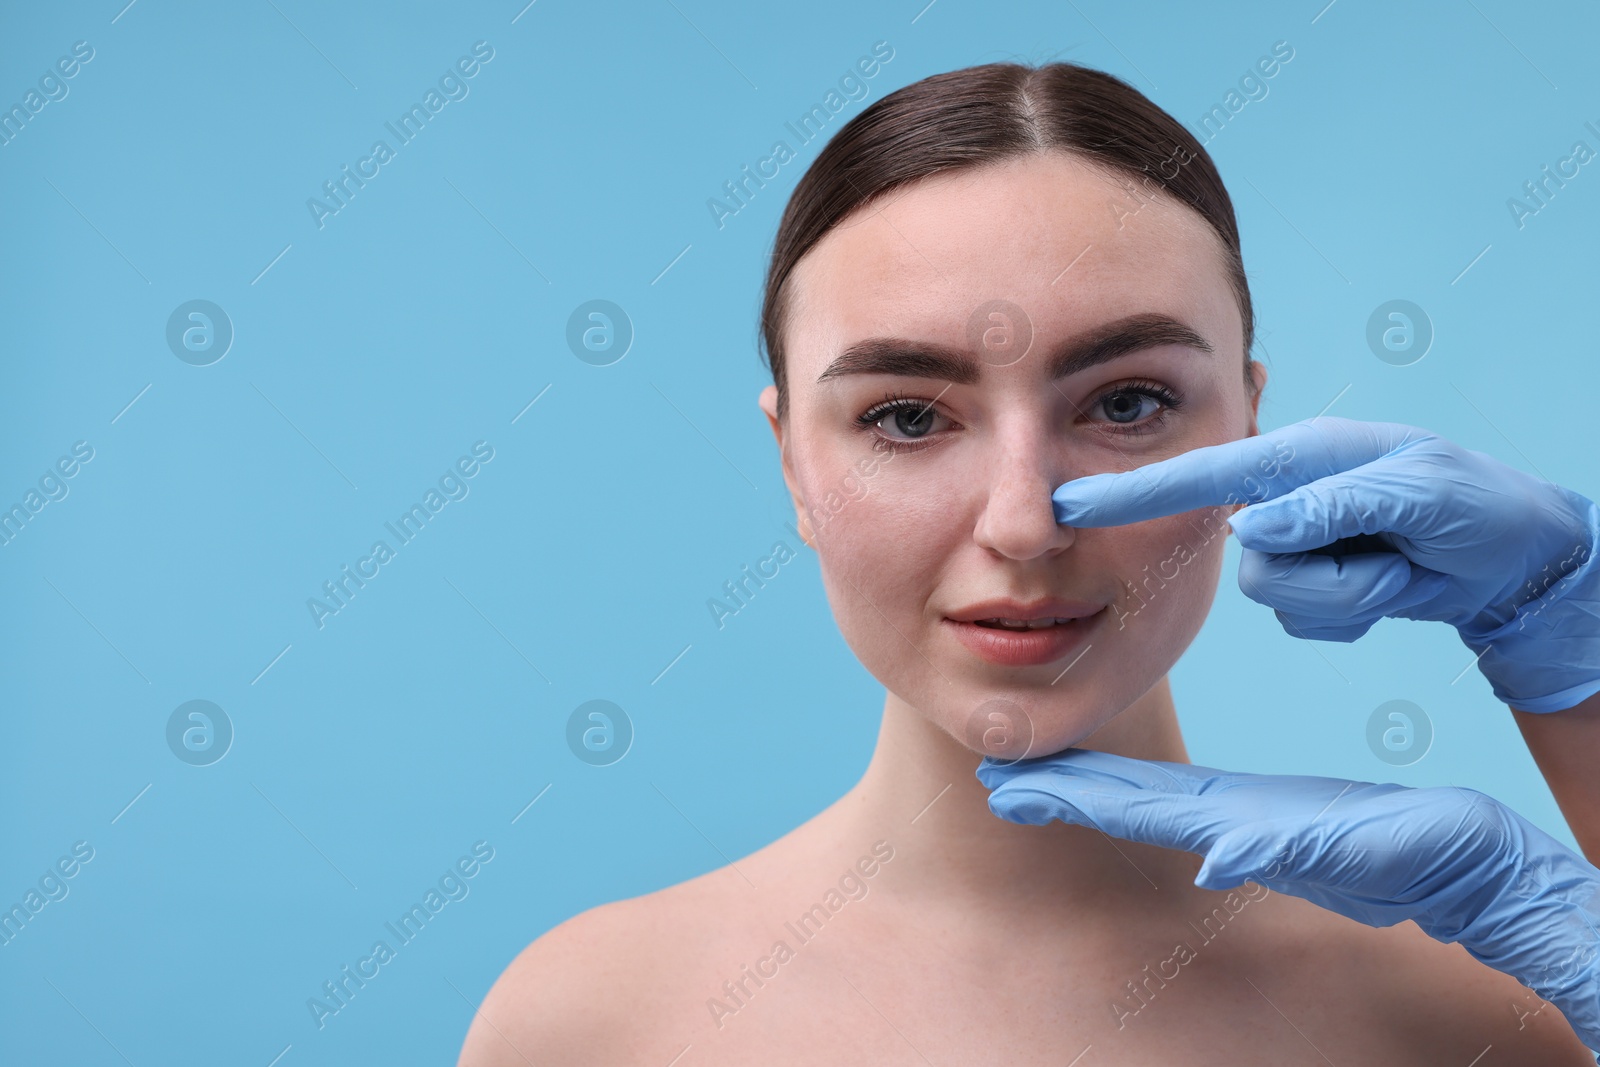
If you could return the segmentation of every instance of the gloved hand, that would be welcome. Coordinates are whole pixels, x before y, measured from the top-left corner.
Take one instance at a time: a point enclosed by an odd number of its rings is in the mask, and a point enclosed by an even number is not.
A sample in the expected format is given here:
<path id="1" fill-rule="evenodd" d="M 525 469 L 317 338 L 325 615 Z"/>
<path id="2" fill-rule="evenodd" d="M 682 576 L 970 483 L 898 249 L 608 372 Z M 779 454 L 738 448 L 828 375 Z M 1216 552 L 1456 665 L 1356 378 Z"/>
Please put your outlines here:
<path id="1" fill-rule="evenodd" d="M 1251 880 L 1377 928 L 1410 919 L 1436 940 L 1462 943 L 1474 959 L 1517 978 L 1558 1007 L 1590 1050 L 1600 1050 L 1600 870 L 1505 806 L 1479 791 L 1455 787 L 1416 788 L 1324 777 L 1233 773 L 1184 763 L 1142 760 L 1072 747 L 1055 754 L 1013 762 L 984 758 L 975 774 L 990 792 L 989 810 L 1012 822 L 1040 825 L 1055 820 L 1098 828 L 1110 836 L 1204 855 L 1196 886 L 1224 890 Z"/>
<path id="2" fill-rule="evenodd" d="M 1563 711 L 1600 690 L 1600 510 L 1590 499 L 1415 427 L 1323 416 L 1253 437 L 1202 448 L 1125 472 L 1094 474 L 1065 483 L 1053 492 L 1056 522 L 1083 528 L 1126 524 L 1212 505 L 1246 504 L 1228 520 L 1243 549 L 1238 581 L 1244 594 L 1272 608 L 1288 633 L 1308 639 L 1354 641 L 1382 616 L 1443 621 L 1455 626 L 1499 700 L 1527 712 Z"/>

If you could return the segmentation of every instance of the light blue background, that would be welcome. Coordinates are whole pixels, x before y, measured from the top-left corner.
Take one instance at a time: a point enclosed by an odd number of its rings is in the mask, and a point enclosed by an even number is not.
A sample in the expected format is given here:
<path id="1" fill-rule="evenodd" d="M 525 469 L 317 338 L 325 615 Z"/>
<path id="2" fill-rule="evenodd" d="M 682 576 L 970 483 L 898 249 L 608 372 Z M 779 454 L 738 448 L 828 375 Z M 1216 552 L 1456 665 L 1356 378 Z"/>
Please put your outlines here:
<path id="1" fill-rule="evenodd" d="M 0 903 L 10 905 L 79 839 L 96 855 L 0 954 L 0 1061 L 102 1064 L 453 1062 L 476 1002 L 523 945 L 576 911 L 687 879 L 769 842 L 833 801 L 865 769 L 883 696 L 835 630 L 812 555 L 793 539 L 773 441 L 754 400 L 766 379 L 754 345 L 762 273 L 784 200 L 823 142 L 818 138 L 719 230 L 705 204 L 882 39 L 894 47 L 867 100 L 933 73 L 997 59 L 1074 59 L 1124 76 L 1191 127 L 1279 39 L 1295 57 L 1208 145 L 1234 197 L 1271 377 L 1263 428 L 1329 413 L 1417 424 L 1594 496 L 1600 489 L 1593 437 L 1595 245 L 1600 168 L 1588 166 L 1519 230 L 1505 203 L 1600 121 L 1594 9 L 1544 4 L 1531 20 L 1511 1 L 1203 5 L 827 3 L 772 8 L 712 1 L 316 5 L 303 0 L 217 4 L 113 1 L 7 7 L 0 23 L 0 105 L 12 105 L 79 39 L 96 55 L 0 154 L 3 204 L 0 502 L 9 507 L 80 438 L 96 455 L 0 554 L 5 615 Z M 1172 678 L 1194 761 L 1234 769 L 1476 786 L 1572 842 L 1506 711 L 1447 628 L 1390 620 L 1353 646 L 1299 642 L 1235 589 L 1235 542 L 1214 612 Z M 479 439 L 496 449 L 469 489 L 319 631 L 305 603 Z M 305 1004 L 479 839 L 496 852 L 455 901 L 319 1031 Z M 321 230 L 305 205 L 479 39 L 495 58 Z M 578 761 L 564 739 L 571 710 L 597 697 L 622 705 L 638 733 L 625 759 L 601 769 Z M 223 306 L 237 333 L 227 357 L 206 368 L 180 362 L 163 338 L 171 311 L 197 297 Z M 237 733 L 225 759 L 201 769 L 175 759 L 163 732 L 174 708 L 195 698 L 224 707 Z M 576 359 L 564 340 L 569 313 L 597 297 L 621 304 L 637 331 L 626 358 L 601 368 Z M 1424 760 L 1393 769 L 1366 747 L 1367 715 L 1397 697 L 1422 705 L 1438 733 Z M 1438 335 L 1420 363 L 1392 367 L 1366 347 L 1367 316 L 1394 297 L 1424 306 Z M 705 602 L 781 539 L 802 552 L 719 632 Z"/>

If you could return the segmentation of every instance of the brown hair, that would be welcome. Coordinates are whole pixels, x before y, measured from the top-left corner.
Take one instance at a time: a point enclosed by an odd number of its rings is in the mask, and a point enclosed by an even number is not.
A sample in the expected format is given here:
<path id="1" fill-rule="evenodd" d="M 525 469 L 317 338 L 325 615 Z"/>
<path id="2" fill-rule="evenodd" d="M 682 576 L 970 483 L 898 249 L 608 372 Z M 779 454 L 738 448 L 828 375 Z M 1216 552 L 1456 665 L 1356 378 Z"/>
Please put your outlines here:
<path id="1" fill-rule="evenodd" d="M 1232 203 L 1211 157 L 1185 127 L 1127 83 L 1105 72 L 1061 61 L 1035 67 L 1005 61 L 932 75 L 882 97 L 844 125 L 822 150 L 799 181 L 781 218 L 767 275 L 761 314 L 762 355 L 778 389 L 778 418 L 787 417 L 784 334 L 788 308 L 785 284 L 804 254 L 852 212 L 885 193 L 935 173 L 974 167 L 1053 149 L 1069 151 L 1188 204 L 1212 226 L 1224 245 L 1228 275 L 1242 314 L 1246 387 L 1254 390 L 1250 372 L 1254 318 Z"/>

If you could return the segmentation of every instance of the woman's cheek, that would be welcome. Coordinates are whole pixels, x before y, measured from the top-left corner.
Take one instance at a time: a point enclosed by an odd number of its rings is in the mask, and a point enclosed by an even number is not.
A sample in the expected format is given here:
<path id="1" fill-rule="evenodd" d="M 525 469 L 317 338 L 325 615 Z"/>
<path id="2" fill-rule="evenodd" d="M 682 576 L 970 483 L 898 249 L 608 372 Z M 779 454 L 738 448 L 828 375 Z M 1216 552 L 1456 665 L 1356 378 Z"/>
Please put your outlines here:
<path id="1" fill-rule="evenodd" d="M 821 539 L 836 531 L 848 520 L 856 519 L 863 503 L 883 489 L 887 462 L 893 456 L 875 448 L 868 450 L 852 447 L 831 447 L 823 445 L 796 455 L 808 523 Z"/>
<path id="2" fill-rule="evenodd" d="M 1124 537 L 1114 568 L 1123 581 L 1124 593 L 1113 607 L 1113 629 L 1126 632 L 1144 631 L 1141 648 L 1165 661 L 1165 652 L 1176 644 L 1170 659 L 1175 662 L 1183 647 L 1198 632 L 1214 598 L 1229 529 L 1226 522 L 1227 508 L 1210 507 L 1120 528 Z M 1164 672 L 1172 663 L 1165 662 Z"/>
<path id="3" fill-rule="evenodd" d="M 808 497 L 808 508 L 817 538 L 817 550 L 824 568 L 851 580 L 876 603 L 884 604 L 919 593 L 912 580 L 917 574 L 927 575 L 927 565 L 937 562 L 930 540 L 935 537 L 939 513 L 936 500 L 912 493 L 912 487 L 887 480 L 862 480 L 853 469 L 834 478 L 819 499 Z"/>
<path id="4" fill-rule="evenodd" d="M 943 540 L 951 521 L 938 496 L 911 480 L 894 478 L 889 471 L 863 481 L 861 490 L 853 495 L 844 491 L 845 475 L 837 471 L 820 483 L 821 497 L 807 496 L 825 590 L 842 634 L 861 660 L 875 674 L 898 667 L 905 656 L 917 659 L 915 643 L 921 642 L 921 619 L 950 552 Z"/>

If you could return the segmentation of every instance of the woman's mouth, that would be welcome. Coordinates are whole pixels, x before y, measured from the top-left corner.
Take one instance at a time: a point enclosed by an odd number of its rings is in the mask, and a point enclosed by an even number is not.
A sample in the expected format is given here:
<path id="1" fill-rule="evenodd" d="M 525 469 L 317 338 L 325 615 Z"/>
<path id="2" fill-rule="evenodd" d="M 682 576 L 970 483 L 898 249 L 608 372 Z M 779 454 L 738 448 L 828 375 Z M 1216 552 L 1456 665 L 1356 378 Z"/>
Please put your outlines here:
<path id="1" fill-rule="evenodd" d="M 1062 658 L 1083 644 L 1089 632 L 1104 615 L 1104 608 L 1091 615 L 1078 618 L 1055 618 L 1024 620 L 997 618 L 966 622 L 945 618 L 944 623 L 953 628 L 953 634 L 966 648 L 987 661 L 1006 666 L 1026 666 L 1047 664 Z"/>
<path id="2" fill-rule="evenodd" d="M 1072 622 L 1072 618 L 1058 618 L 1029 620 L 996 618 L 990 619 L 975 620 L 975 624 L 979 625 L 1011 630 L 1020 630 L 1037 629 L 1052 625 L 1058 625 Z"/>

